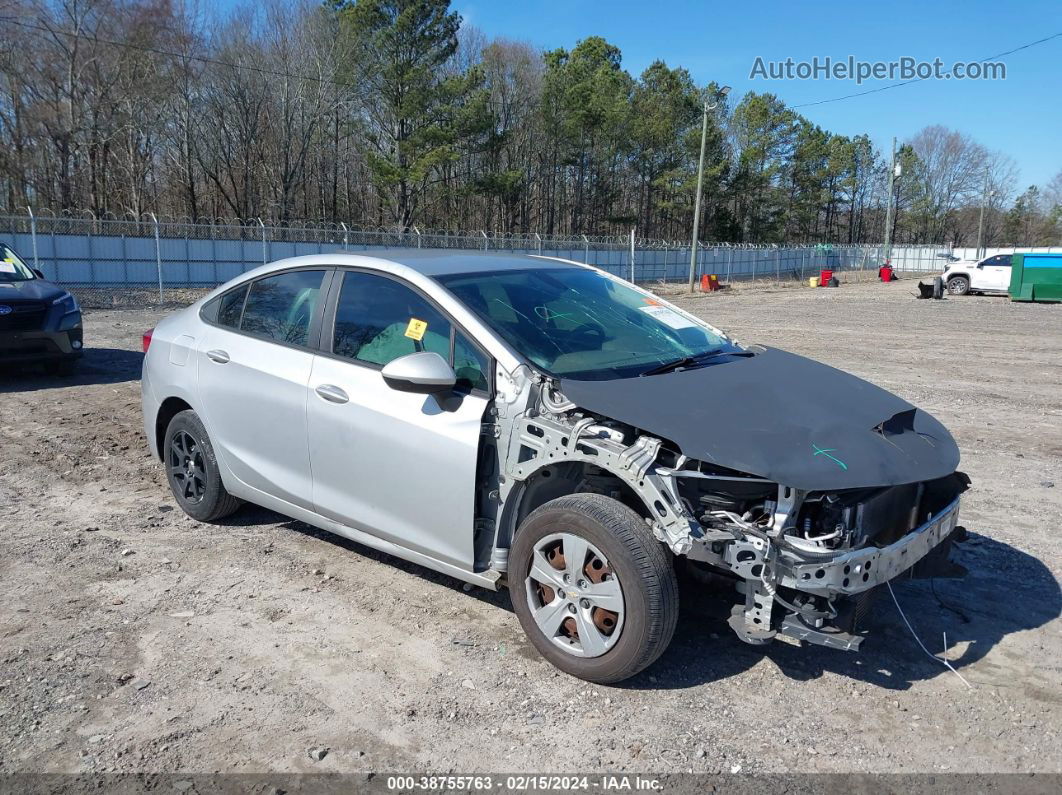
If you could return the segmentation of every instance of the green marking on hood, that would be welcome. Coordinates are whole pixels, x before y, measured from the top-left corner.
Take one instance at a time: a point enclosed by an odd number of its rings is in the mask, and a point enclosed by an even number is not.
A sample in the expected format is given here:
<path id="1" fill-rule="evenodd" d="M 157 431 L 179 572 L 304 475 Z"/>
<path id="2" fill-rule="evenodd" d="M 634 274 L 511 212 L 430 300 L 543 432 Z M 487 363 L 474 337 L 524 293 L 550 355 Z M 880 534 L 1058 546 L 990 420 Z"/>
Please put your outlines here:
<path id="1" fill-rule="evenodd" d="M 833 448 L 825 449 L 819 447 L 813 442 L 812 447 L 815 452 L 813 454 L 813 458 L 822 455 L 829 459 L 838 465 L 842 470 L 847 471 L 849 466 L 835 456 L 830 454 L 837 451 Z"/>

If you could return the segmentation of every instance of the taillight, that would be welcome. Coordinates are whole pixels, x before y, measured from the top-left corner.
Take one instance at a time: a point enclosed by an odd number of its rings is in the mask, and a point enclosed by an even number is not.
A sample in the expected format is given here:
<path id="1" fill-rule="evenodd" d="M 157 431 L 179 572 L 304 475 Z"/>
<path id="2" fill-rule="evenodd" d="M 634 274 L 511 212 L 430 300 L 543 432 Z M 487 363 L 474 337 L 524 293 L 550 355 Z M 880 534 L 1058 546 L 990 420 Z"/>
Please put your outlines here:
<path id="1" fill-rule="evenodd" d="M 151 342 L 153 333 L 153 329 L 150 329 L 142 334 L 142 348 L 144 353 L 148 352 Z"/>

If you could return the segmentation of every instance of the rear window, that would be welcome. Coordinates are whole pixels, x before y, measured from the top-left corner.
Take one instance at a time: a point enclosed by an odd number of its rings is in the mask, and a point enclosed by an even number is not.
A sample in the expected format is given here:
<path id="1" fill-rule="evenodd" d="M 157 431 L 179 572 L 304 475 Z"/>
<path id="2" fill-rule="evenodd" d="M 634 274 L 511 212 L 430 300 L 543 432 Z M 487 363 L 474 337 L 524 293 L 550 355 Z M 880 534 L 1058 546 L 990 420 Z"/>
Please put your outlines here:
<path id="1" fill-rule="evenodd" d="M 321 271 L 294 271 L 260 279 L 251 283 L 244 307 L 240 330 L 251 334 L 294 345 L 307 345 L 309 330 L 319 297 L 323 277 L 325 272 Z"/>
<path id="2" fill-rule="evenodd" d="M 221 296 L 217 301 L 217 309 L 216 322 L 220 325 L 234 329 L 239 328 L 244 302 L 248 289 L 247 284 Z"/>

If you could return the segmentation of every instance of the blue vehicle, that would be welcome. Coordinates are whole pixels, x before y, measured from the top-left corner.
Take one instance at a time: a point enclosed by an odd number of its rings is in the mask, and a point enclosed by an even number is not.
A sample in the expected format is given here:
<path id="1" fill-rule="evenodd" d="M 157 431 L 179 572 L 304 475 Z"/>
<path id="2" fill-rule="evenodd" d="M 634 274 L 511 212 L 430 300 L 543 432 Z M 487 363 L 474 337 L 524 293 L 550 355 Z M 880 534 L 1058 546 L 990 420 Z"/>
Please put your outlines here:
<path id="1" fill-rule="evenodd" d="M 0 365 L 15 364 L 41 364 L 52 374 L 67 375 L 72 372 L 83 348 L 83 331 L 81 310 L 74 296 L 65 289 L 46 280 L 41 272 L 30 267 L 6 244 L 0 242 Z"/>

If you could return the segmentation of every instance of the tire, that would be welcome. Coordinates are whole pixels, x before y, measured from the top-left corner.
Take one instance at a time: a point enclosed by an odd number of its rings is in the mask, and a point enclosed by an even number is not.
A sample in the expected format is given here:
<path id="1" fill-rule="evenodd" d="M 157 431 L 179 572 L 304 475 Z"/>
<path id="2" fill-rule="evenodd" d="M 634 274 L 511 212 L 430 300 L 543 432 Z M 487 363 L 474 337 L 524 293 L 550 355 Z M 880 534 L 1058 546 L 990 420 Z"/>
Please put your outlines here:
<path id="1" fill-rule="evenodd" d="M 934 276 L 932 298 L 936 300 L 941 300 L 944 296 L 944 289 L 942 276 Z"/>
<path id="2" fill-rule="evenodd" d="M 674 633 L 679 611 L 678 585 L 670 551 L 653 536 L 645 521 L 634 510 L 607 496 L 595 494 L 575 494 L 554 499 L 532 512 L 519 527 L 510 553 L 510 590 L 514 608 L 526 634 L 539 653 L 560 670 L 587 681 L 604 684 L 620 682 L 644 670 L 665 651 Z M 619 612 L 605 611 L 587 598 L 598 600 L 601 587 L 614 593 L 616 580 L 622 599 L 600 603 L 623 606 Z M 585 541 L 587 553 L 582 562 L 568 567 L 563 550 L 579 549 Z M 556 616 L 562 616 L 561 624 L 551 636 L 538 620 L 551 627 Z M 538 564 L 539 580 L 531 576 L 533 556 Z M 554 589 L 542 583 L 553 577 Z M 582 633 L 586 632 L 587 648 L 583 649 Z M 542 578 L 543 566 L 553 566 Z M 611 634 L 607 634 L 610 618 L 613 622 Z M 598 554 L 608 563 L 602 568 Z M 565 584 L 564 575 L 575 576 Z M 577 578 L 585 573 L 586 577 L 581 584 Z M 562 557 L 556 557 L 558 543 Z"/>
<path id="3" fill-rule="evenodd" d="M 201 522 L 213 522 L 230 515 L 240 507 L 240 501 L 227 492 L 221 478 L 215 453 L 206 430 L 197 414 L 191 410 L 185 410 L 175 415 L 168 425 L 164 439 L 163 459 L 170 488 L 178 504 L 187 515 Z"/>
<path id="4" fill-rule="evenodd" d="M 948 279 L 947 284 L 947 289 L 949 294 L 957 296 L 967 295 L 970 291 L 970 283 L 968 278 L 961 276 L 953 276 Z"/>

